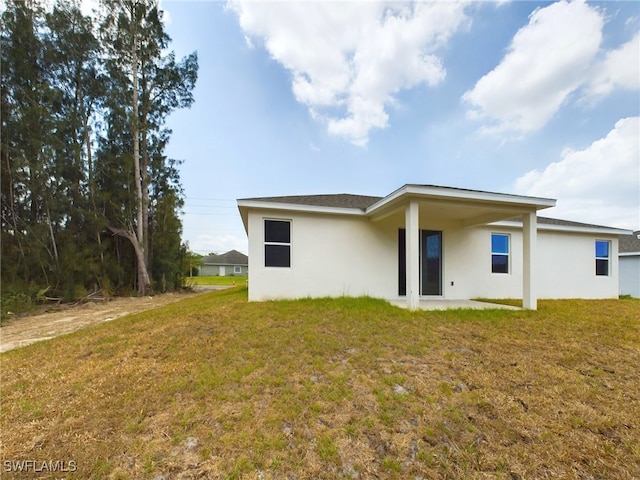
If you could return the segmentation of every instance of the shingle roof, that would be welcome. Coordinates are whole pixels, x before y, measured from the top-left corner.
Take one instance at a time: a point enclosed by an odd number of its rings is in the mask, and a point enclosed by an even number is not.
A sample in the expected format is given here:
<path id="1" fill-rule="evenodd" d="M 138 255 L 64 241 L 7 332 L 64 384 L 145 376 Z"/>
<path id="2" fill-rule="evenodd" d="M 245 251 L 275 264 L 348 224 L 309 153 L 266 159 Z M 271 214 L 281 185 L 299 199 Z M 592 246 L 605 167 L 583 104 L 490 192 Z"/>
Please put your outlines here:
<path id="1" fill-rule="evenodd" d="M 218 265 L 248 265 L 248 256 L 242 253 L 235 250 L 230 251 L 219 255 L 210 255 L 202 258 L 203 264 Z"/>
<path id="2" fill-rule="evenodd" d="M 379 196 L 369 196 L 349 194 L 322 194 L 317 195 L 278 196 L 274 197 L 262 197 L 239 199 L 246 201 L 254 201 L 313 206 L 343 208 L 354 208 L 364 210 L 384 198 Z M 605 229 L 610 227 L 538 216 L 538 224 L 554 225 L 572 227 Z M 479 190 L 462 189 L 449 187 L 437 187 L 441 189 L 461 190 L 473 192 L 490 193 Z M 514 221 L 522 222 L 522 217 L 516 217 L 509 220 Z M 416 185 L 419 186 L 429 187 L 432 185 Z"/>
<path id="3" fill-rule="evenodd" d="M 537 216 L 537 221 L 538 225 L 555 225 L 563 227 L 573 227 L 587 229 L 616 230 L 615 228 L 599 225 L 578 222 L 559 219 L 551 218 L 547 217 Z M 514 217 L 506 221 L 522 222 L 522 217 Z"/>
<path id="4" fill-rule="evenodd" d="M 640 229 L 631 235 L 621 235 L 619 238 L 619 252 L 623 253 L 634 252 L 640 252 Z"/>
<path id="5" fill-rule="evenodd" d="M 578 227 L 593 228 L 609 228 L 609 227 L 598 225 L 578 222 L 538 216 L 537 220 L 539 224 L 555 225 L 562 226 Z M 522 219 L 521 217 L 517 220 L 521 221 Z"/>
<path id="6" fill-rule="evenodd" d="M 383 197 L 348 194 L 323 194 L 321 195 L 282 196 L 272 197 L 264 197 L 241 199 L 242 200 L 292 204 L 301 205 L 346 208 L 355 208 L 364 210 L 371 205 L 383 198 Z"/>

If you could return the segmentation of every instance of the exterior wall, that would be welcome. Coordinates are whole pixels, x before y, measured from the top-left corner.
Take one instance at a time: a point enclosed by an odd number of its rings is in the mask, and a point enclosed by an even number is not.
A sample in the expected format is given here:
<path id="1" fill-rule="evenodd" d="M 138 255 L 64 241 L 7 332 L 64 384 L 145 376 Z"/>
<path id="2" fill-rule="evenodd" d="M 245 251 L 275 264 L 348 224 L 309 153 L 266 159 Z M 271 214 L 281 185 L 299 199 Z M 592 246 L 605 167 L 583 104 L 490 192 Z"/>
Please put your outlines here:
<path id="1" fill-rule="evenodd" d="M 229 276 L 248 276 L 248 266 L 241 266 L 241 273 L 234 273 L 234 265 L 228 265 L 224 266 L 224 274 L 220 265 L 203 265 L 200 269 L 200 276 L 216 276 L 220 275 Z"/>
<path id="2" fill-rule="evenodd" d="M 618 254 L 617 237 L 579 233 L 539 230 L 537 242 L 537 260 L 534 266 L 536 296 L 541 299 L 582 298 L 589 299 L 618 297 Z M 457 299 L 472 298 L 522 298 L 522 285 L 523 262 L 521 229 L 498 226 L 484 226 L 472 229 L 448 232 L 451 254 L 445 253 L 445 298 Z M 495 274 L 491 272 L 491 233 L 509 233 L 511 240 L 509 274 Z M 595 240 L 609 240 L 611 244 L 609 276 L 596 276 L 595 271 Z M 454 280 L 454 286 L 449 285 Z"/>
<path id="3" fill-rule="evenodd" d="M 640 298 L 640 254 L 635 255 L 627 255 L 619 257 L 620 285 L 620 295 L 630 295 L 636 298 Z"/>
<path id="4" fill-rule="evenodd" d="M 397 292 L 397 230 L 370 222 L 367 218 L 325 215 L 293 214 L 279 212 L 258 211 L 248 213 L 249 248 L 249 268 L 251 272 L 249 283 L 249 301 L 285 298 L 340 296 L 359 296 L 366 295 L 388 299 L 391 292 Z M 264 219 L 291 220 L 291 268 L 264 267 Z"/>
<path id="5" fill-rule="evenodd" d="M 444 273 L 443 277 L 444 297 L 450 299 L 489 298 L 522 298 L 522 235 L 520 231 L 513 229 L 481 227 L 477 228 L 453 229 L 444 232 Z M 495 274 L 491 272 L 491 233 L 501 233 L 510 235 L 510 247 L 509 274 Z"/>
<path id="6" fill-rule="evenodd" d="M 366 295 L 388 299 L 406 298 L 398 296 L 398 228 L 404 228 L 404 221 L 395 216 L 381 221 L 372 221 L 364 217 L 321 214 L 250 211 L 248 215 L 250 280 L 249 285 L 249 301 L 287 298 Z M 498 226 L 464 228 L 454 222 L 432 222 L 421 212 L 420 229 L 442 230 L 443 267 L 442 276 L 443 298 L 452 300 L 475 298 L 522 298 L 523 250 L 521 228 Z M 616 298 L 618 294 L 618 237 L 579 233 L 538 230 L 537 261 L 535 265 L 536 293 L 538 298 Z M 291 268 L 264 267 L 264 219 L 291 220 Z M 491 273 L 491 232 L 510 234 L 510 267 L 508 275 Z M 610 276 L 595 276 L 595 239 L 611 240 Z"/>
<path id="7" fill-rule="evenodd" d="M 539 234 L 538 248 L 539 264 L 537 275 L 538 291 L 539 298 L 583 298 L 587 299 L 608 298 L 618 298 L 618 280 L 619 276 L 618 265 L 618 239 L 614 236 L 602 236 L 594 234 L 585 234 L 544 231 Z M 596 276 L 595 271 L 595 240 L 607 240 L 611 242 L 608 276 Z"/>

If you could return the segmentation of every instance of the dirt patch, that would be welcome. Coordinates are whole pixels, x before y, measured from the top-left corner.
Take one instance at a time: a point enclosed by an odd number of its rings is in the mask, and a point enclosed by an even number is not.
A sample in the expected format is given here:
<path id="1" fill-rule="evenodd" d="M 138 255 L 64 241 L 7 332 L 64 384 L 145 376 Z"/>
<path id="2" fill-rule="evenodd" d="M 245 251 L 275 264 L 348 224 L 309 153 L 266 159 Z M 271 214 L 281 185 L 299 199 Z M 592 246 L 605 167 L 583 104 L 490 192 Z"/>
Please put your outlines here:
<path id="1" fill-rule="evenodd" d="M 91 325 L 112 320 L 126 315 L 156 308 L 212 290 L 226 287 L 211 287 L 205 288 L 199 287 L 191 292 L 171 293 L 142 297 L 116 297 L 97 302 L 93 302 L 71 305 L 56 306 L 55 310 L 14 319 L 0 327 L 0 353 L 72 332 Z"/>

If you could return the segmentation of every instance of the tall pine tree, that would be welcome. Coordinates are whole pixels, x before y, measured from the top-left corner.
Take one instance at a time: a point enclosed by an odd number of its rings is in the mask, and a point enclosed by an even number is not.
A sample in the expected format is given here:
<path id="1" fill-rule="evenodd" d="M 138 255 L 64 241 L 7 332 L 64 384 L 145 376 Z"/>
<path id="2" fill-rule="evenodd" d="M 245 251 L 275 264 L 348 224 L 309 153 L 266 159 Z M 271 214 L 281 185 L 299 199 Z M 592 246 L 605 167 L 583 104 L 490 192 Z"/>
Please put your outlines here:
<path id="1" fill-rule="evenodd" d="M 113 122 L 111 128 L 116 124 L 127 126 L 127 130 L 118 133 L 131 136 L 130 151 L 122 151 L 123 159 L 127 155 L 131 156 L 133 175 L 132 191 L 135 195 L 135 202 L 130 209 L 133 217 L 107 218 L 107 226 L 113 233 L 129 240 L 135 252 L 137 264 L 137 289 L 140 294 L 147 294 L 151 286 L 149 255 L 150 246 L 149 239 L 149 192 L 151 168 L 150 159 L 152 145 L 157 145 L 167 115 L 176 108 L 190 106 L 193 101 L 192 91 L 197 77 L 197 57 L 195 53 L 176 65 L 174 53 L 164 53 L 170 40 L 164 29 L 156 0 L 104 0 L 102 4 L 103 16 L 100 29 L 103 44 L 106 50 L 106 68 L 111 80 L 109 101 L 126 107 L 117 112 L 125 117 Z"/>

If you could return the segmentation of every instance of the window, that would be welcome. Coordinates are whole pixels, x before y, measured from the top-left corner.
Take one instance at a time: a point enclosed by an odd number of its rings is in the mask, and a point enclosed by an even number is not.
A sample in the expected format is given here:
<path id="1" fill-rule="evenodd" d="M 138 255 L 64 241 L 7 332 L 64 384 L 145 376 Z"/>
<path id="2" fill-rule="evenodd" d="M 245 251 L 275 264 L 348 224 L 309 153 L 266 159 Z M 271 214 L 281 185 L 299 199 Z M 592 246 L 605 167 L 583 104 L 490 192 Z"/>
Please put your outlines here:
<path id="1" fill-rule="evenodd" d="M 492 273 L 502 273 L 506 274 L 509 273 L 509 234 L 502 234 L 492 233 L 491 238 L 491 251 Z"/>
<path id="2" fill-rule="evenodd" d="M 264 220 L 265 244 L 265 267 L 290 267 L 290 232 L 291 222 L 280 220 Z"/>
<path id="3" fill-rule="evenodd" d="M 241 274 L 242 271 L 241 266 L 234 266 L 234 274 Z"/>
<path id="4" fill-rule="evenodd" d="M 609 276 L 609 262 L 610 242 L 606 241 L 596 240 L 595 245 L 595 250 L 596 276 Z"/>

